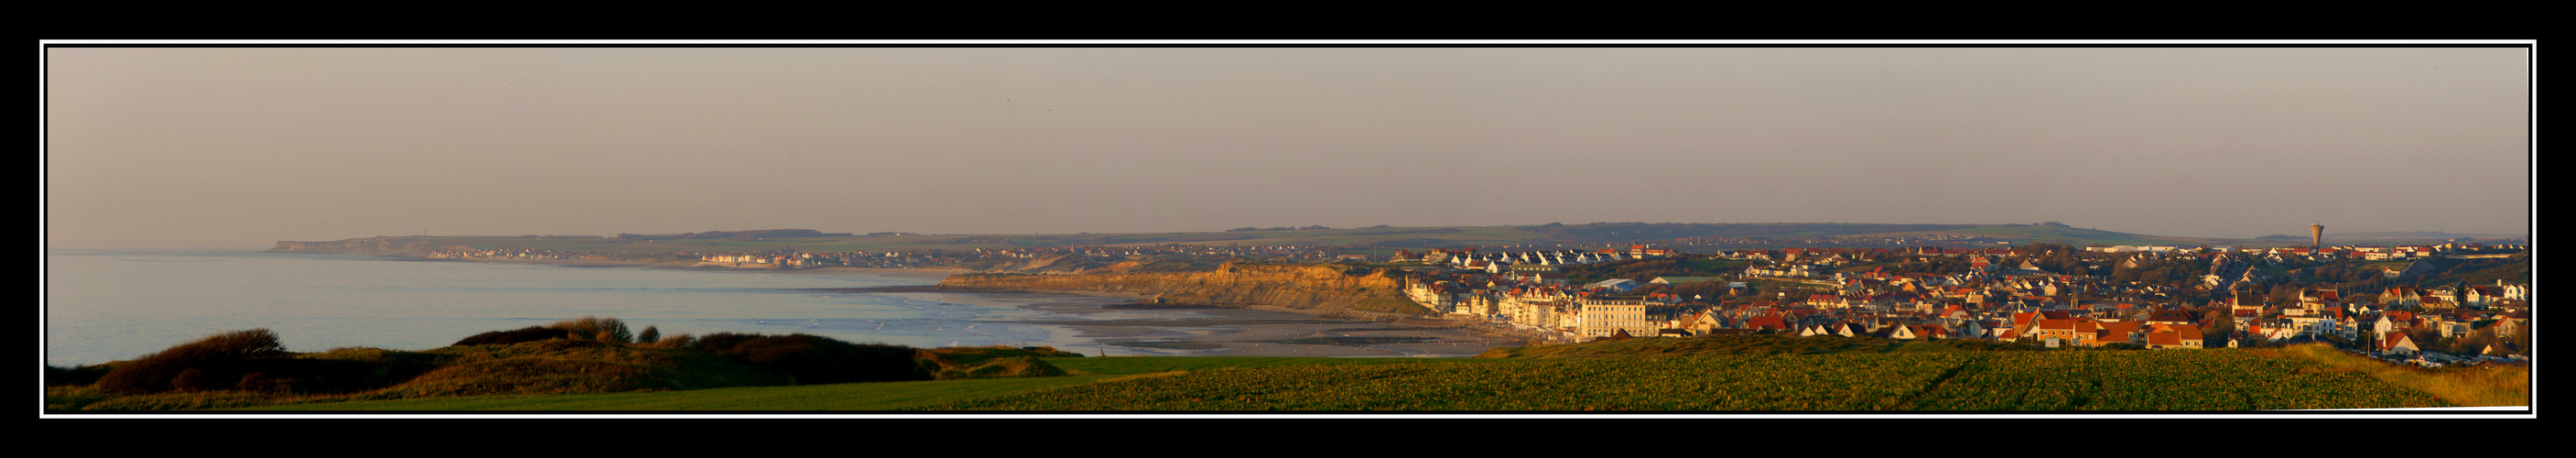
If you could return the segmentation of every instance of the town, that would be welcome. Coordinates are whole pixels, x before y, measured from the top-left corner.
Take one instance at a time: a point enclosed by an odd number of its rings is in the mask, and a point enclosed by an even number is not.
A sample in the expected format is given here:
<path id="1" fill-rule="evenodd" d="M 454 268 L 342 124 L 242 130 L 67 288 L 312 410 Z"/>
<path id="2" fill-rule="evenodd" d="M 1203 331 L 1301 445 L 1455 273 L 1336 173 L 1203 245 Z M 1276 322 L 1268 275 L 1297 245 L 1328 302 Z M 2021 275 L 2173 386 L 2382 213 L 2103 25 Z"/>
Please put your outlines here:
<path id="1" fill-rule="evenodd" d="M 751 252 L 607 253 L 534 250 L 439 250 L 432 259 L 592 260 L 658 258 L 718 267 L 790 269 L 835 267 L 996 270 L 1012 261 L 1073 256 L 1116 262 L 1164 259 L 1245 259 L 1279 263 L 1335 263 L 1404 270 L 1405 296 L 1431 312 L 1554 341 L 1757 334 L 1865 336 L 1892 339 L 1963 339 L 2029 343 L 2047 347 L 2177 349 L 2265 346 L 2318 342 L 2405 364 L 2519 364 L 2527 358 L 2529 319 L 2528 267 L 2509 258 L 2528 250 L 2524 245 L 2468 243 L 2392 246 L 2303 246 L 2260 248 L 2038 244 L 2009 247 L 1972 247 L 1986 240 L 1944 240 L 1960 247 L 1712 249 L 1710 239 L 1682 239 L 1673 244 L 1591 248 L 1514 245 L 1391 250 L 1328 246 L 1180 244 L 937 250 L 805 252 L 789 248 Z M 2501 276 L 2519 264 L 2523 274 Z"/>
<path id="2" fill-rule="evenodd" d="M 2428 366 L 2449 363 L 2515 363 L 2528 342 L 2529 286 L 2500 279 L 2481 285 L 2356 287 L 2433 274 L 2443 260 L 2494 259 L 2520 247 L 2446 244 L 2441 246 L 2232 249 L 2224 247 L 2087 247 L 2043 245 L 2013 249 L 1813 249 L 1741 250 L 1686 256 L 1644 246 L 1584 253 L 1544 252 L 1491 253 L 1437 250 L 1409 260 L 1442 267 L 1412 275 L 1407 294 L 1417 302 L 1452 315 L 1475 317 L 1574 340 L 1691 336 L 1736 333 L 1861 336 L 1895 339 L 1964 339 L 2031 342 L 2049 347 L 2131 346 L 2149 349 L 2188 349 L 2328 342 L 2347 349 Z M 1562 270 L 1595 262 L 1658 260 L 1754 260 L 1754 265 L 1712 276 L 1659 276 L 1643 281 L 1626 277 L 1576 284 Z M 2375 266 L 2356 275 L 2345 264 L 2412 258 L 2395 266 Z"/>

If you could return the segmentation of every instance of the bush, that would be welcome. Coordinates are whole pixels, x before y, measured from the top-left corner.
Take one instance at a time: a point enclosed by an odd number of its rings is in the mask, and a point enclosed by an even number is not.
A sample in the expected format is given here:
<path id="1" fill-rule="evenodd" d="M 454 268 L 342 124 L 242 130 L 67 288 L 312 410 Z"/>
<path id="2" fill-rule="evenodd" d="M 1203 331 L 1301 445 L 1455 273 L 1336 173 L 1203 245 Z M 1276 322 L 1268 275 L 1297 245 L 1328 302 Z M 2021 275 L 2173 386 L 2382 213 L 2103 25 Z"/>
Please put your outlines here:
<path id="1" fill-rule="evenodd" d="M 486 332 L 462 339 L 450 346 L 481 345 L 503 345 L 557 339 L 569 339 L 621 344 L 630 344 L 638 342 L 619 319 L 584 316 L 579 318 L 561 321 L 542 327 L 534 326 L 515 330 Z M 658 334 L 658 330 L 648 328 L 649 334 Z M 656 339 L 646 338 L 643 343 L 652 343 Z"/>
<path id="2" fill-rule="evenodd" d="M 568 337 L 564 330 L 532 326 L 527 328 L 505 331 L 493 331 L 470 336 L 451 345 L 452 346 L 487 345 L 504 345 L 564 338 Z"/>
<path id="3" fill-rule="evenodd" d="M 47 387 L 62 386 L 87 386 L 95 383 L 103 376 L 110 371 L 110 367 L 105 365 L 83 365 L 66 368 L 48 366 L 45 379 Z"/>
<path id="4" fill-rule="evenodd" d="M 216 334 L 193 342 L 182 344 L 116 367 L 99 378 L 98 385 L 103 390 L 122 393 L 156 393 L 173 389 L 175 384 L 186 390 L 208 390 L 229 388 L 245 374 L 245 369 L 256 361 L 289 357 L 274 333 L 265 328 Z"/>
<path id="5" fill-rule="evenodd" d="M 659 348 L 693 348 L 696 341 L 695 337 L 687 333 L 683 333 L 678 335 L 664 337 L 654 340 L 652 346 Z"/>
<path id="6" fill-rule="evenodd" d="M 878 344 L 854 344 L 824 337 L 801 334 L 774 336 L 754 334 L 716 333 L 696 339 L 691 348 L 736 359 L 759 369 L 789 376 L 798 384 L 818 384 L 883 381 L 928 380 L 930 375 L 915 358 L 915 350 L 908 347 Z"/>
<path id="7" fill-rule="evenodd" d="M 576 338 L 586 338 L 605 343 L 616 343 L 621 344 L 632 343 L 634 340 L 627 327 L 619 319 L 586 316 L 575 319 L 560 321 L 548 327 L 563 330 Z"/>
<path id="8" fill-rule="evenodd" d="M 1067 372 L 1039 358 L 1027 356 L 1009 356 L 984 361 L 970 365 L 948 366 L 937 371 L 935 378 L 939 380 L 950 380 L 1017 377 L 1052 377 L 1068 375 Z"/>
<path id="9" fill-rule="evenodd" d="M 205 391 L 214 388 L 209 386 L 202 371 L 198 368 L 191 367 L 184 370 L 171 380 L 171 388 L 178 391 L 190 392 Z"/>
<path id="10" fill-rule="evenodd" d="M 245 372 L 234 385 L 238 390 L 286 394 L 344 393 L 371 390 L 398 384 L 439 366 L 438 355 L 425 353 L 397 352 L 375 349 L 340 349 L 329 352 L 290 358 L 253 361 L 244 368 Z"/>

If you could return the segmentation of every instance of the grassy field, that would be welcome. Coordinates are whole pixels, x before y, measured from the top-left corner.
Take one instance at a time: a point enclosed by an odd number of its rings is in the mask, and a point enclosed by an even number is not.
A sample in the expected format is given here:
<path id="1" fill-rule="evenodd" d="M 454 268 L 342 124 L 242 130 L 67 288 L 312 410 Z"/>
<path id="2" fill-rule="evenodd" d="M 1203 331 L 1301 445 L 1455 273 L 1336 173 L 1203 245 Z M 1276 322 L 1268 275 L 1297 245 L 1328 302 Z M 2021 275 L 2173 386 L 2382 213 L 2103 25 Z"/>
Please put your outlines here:
<path id="1" fill-rule="evenodd" d="M 238 410 L 273 411 L 805 411 L 885 411 L 909 409 L 1097 383 L 1225 369 L 1342 365 L 1420 364 L 1420 359 L 1388 358 L 1181 357 L 1116 357 L 1112 358 L 1048 358 L 1049 362 L 1076 375 L 1061 377 L 838 384 L 828 385 L 726 388 L 682 391 L 594 394 L 509 396 L 310 403 L 243 408 Z"/>
<path id="2" fill-rule="evenodd" d="M 2005 343 L 1950 341 L 1927 342 L 1823 337 L 1734 336 L 1698 339 L 1642 339 L 1497 350 L 1475 359 L 1175 357 L 1046 358 L 1073 375 L 1060 377 L 731 388 L 665 392 L 454 398 L 278 405 L 248 409 L 268 411 L 820 411 L 853 412 L 1001 411 L 1405 411 L 1452 412 L 1643 411 L 1686 412 L 1862 411 L 2033 412 L 2241 411 L 2520 405 L 2528 393 L 2524 371 L 2419 371 L 2351 357 L 2321 346 L 2277 349 L 2173 351 L 2041 350 Z"/>
<path id="3" fill-rule="evenodd" d="M 2496 369 L 2455 368 L 2433 369 L 2394 365 L 2345 353 L 2324 345 L 2304 345 L 2280 350 L 2284 354 L 2313 361 L 2342 370 L 2356 371 L 2382 382 L 2426 393 L 2447 404 L 2462 406 L 2527 406 L 2530 399 L 2530 374 L 2528 368 L 2509 367 Z"/>
<path id="4" fill-rule="evenodd" d="M 1683 262 L 1684 266 L 1711 272 L 1730 272 L 1739 271 L 1757 262 L 1752 260 L 1722 259 L 1692 259 Z"/>
<path id="5" fill-rule="evenodd" d="M 512 396 L 296 404 L 238 409 L 257 411 L 889 411 L 1087 384 L 1128 376 L 1088 375 L 1067 377 L 836 384 L 830 385 L 728 388 L 669 392 Z"/>
<path id="6" fill-rule="evenodd" d="M 1797 280 L 1783 280 L 1764 278 L 1740 278 L 1729 281 L 1734 282 L 1738 281 L 1747 283 L 1748 285 L 1763 291 L 1772 291 L 1790 289 L 1828 288 L 1838 288 L 1838 285 L 1819 280 L 1815 281 Z"/>
<path id="7" fill-rule="evenodd" d="M 1409 364 L 1292 366 L 1209 370 L 925 406 L 924 410 L 1176 411 L 1984 411 L 2226 411 L 2430 407 L 2447 405 L 2427 395 L 2299 360 L 2267 357 L 2241 351 L 2035 351 L 2023 352 L 1915 351 L 1790 355 L 1501 360 L 1497 362 L 1429 361 Z"/>

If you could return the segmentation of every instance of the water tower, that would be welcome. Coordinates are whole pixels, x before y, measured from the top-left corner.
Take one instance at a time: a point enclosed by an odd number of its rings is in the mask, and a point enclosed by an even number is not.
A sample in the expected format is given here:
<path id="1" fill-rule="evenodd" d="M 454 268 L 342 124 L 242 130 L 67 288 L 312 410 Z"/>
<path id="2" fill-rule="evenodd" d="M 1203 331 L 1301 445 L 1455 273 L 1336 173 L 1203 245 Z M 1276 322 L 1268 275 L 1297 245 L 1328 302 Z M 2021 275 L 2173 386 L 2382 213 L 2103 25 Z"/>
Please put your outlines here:
<path id="1" fill-rule="evenodd" d="M 2323 226 L 2320 224 L 2312 224 L 2310 228 L 2312 236 L 2312 254 L 2314 250 L 2321 249 L 2321 241 Z"/>

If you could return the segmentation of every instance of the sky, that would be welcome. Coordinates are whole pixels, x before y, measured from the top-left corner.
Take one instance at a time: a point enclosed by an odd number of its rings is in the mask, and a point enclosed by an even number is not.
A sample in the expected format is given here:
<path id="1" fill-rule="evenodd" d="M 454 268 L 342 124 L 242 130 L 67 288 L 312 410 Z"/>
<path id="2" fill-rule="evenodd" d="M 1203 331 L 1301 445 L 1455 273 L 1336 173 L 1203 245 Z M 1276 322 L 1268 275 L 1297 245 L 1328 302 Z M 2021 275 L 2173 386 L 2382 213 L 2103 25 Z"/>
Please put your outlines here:
<path id="1" fill-rule="evenodd" d="M 832 232 L 1031 233 L 1216 231 L 1246 226 L 1452 226 L 1611 222 L 2037 223 L 2166 236 L 2238 237 L 2304 233 L 2311 222 L 2335 232 L 2420 231 L 2528 234 L 2534 221 L 2531 55 L 2525 47 L 1716 47 L 1680 47 L 278 47 L 48 47 L 44 54 L 43 218 L 48 247 L 267 247 L 276 242 L 410 235 L 601 235 L 793 228 Z"/>

